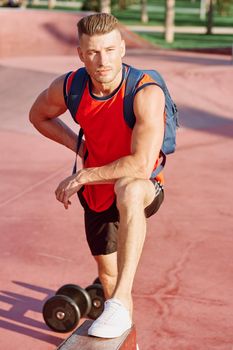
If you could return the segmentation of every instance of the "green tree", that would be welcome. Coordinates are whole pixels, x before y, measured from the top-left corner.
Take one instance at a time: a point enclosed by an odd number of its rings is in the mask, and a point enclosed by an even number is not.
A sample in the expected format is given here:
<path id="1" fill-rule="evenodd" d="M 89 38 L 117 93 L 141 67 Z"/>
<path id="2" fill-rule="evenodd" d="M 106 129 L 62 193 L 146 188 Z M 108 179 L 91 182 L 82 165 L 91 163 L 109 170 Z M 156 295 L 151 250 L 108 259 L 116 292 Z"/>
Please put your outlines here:
<path id="1" fill-rule="evenodd" d="M 125 10 L 127 7 L 128 6 L 135 3 L 139 3 L 138 2 L 137 0 L 112 0 L 112 4 L 118 3 L 116 4 L 118 4 L 118 8 L 121 10 Z"/>
<path id="2" fill-rule="evenodd" d="M 165 25 L 165 39 L 167 43 L 172 43 L 174 40 L 174 26 L 175 8 L 175 0 L 166 0 L 166 6 Z"/>
<path id="3" fill-rule="evenodd" d="M 212 34 L 213 23 L 214 7 L 214 0 L 208 0 L 207 17 L 207 34 Z"/>
<path id="4" fill-rule="evenodd" d="M 148 23 L 149 18 L 148 17 L 147 4 L 147 0 L 141 0 L 141 22 L 144 23 Z"/>
<path id="5" fill-rule="evenodd" d="M 100 0 L 100 12 L 105 13 L 111 13 L 111 0 Z"/>
<path id="6" fill-rule="evenodd" d="M 83 3 L 82 10 L 89 11 L 101 12 L 106 13 L 111 13 L 111 0 L 84 0 Z"/>
<path id="7" fill-rule="evenodd" d="M 100 10 L 100 4 L 98 0 L 85 0 L 83 1 L 82 10 L 87 11 L 92 11 L 99 12 Z"/>
<path id="8" fill-rule="evenodd" d="M 56 4 L 56 0 L 48 0 L 48 8 L 51 9 L 55 8 Z"/>
<path id="9" fill-rule="evenodd" d="M 124 10 L 126 9 L 127 5 L 127 0 L 119 0 L 118 3 L 119 9 Z"/>
<path id="10" fill-rule="evenodd" d="M 231 13 L 231 7 L 233 3 L 233 1 L 231 0 L 217 0 L 216 5 L 218 13 L 222 16 L 226 15 L 230 15 Z"/>

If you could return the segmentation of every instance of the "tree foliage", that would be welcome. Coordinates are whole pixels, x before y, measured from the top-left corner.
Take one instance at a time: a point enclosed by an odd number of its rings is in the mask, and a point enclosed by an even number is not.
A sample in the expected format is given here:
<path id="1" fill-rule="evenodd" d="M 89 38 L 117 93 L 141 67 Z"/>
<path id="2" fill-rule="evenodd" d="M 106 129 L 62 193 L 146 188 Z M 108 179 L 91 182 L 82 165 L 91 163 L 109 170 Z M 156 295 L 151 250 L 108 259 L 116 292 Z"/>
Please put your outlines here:
<path id="1" fill-rule="evenodd" d="M 141 0 L 141 22 L 144 23 L 148 23 L 149 19 L 147 8 L 147 0 Z"/>
<path id="2" fill-rule="evenodd" d="M 226 15 L 230 15 L 232 11 L 233 1 L 231 0 L 217 0 L 216 3 L 216 8 L 219 14 L 222 16 Z"/>
<path id="3" fill-rule="evenodd" d="M 90 11 L 99 12 L 100 10 L 100 1 L 98 0 L 85 0 L 83 1 L 82 10 L 86 11 Z"/>
<path id="4" fill-rule="evenodd" d="M 165 39 L 167 43 L 172 43 L 174 40 L 174 27 L 175 9 L 175 0 L 166 0 L 166 2 L 165 7 L 166 5 L 165 12 Z"/>

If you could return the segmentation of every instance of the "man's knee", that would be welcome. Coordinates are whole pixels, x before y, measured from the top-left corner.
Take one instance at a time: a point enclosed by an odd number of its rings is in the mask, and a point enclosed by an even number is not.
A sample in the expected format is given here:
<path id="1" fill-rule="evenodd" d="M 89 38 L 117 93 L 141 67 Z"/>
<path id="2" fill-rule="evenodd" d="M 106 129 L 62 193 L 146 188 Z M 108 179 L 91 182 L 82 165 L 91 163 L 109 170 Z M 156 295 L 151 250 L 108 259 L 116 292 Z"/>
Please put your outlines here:
<path id="1" fill-rule="evenodd" d="M 117 200 L 117 206 L 126 205 L 126 206 L 137 205 L 143 204 L 144 198 L 144 194 L 142 181 L 138 179 L 128 177 L 124 177 L 116 181 L 115 186 L 114 188 Z"/>

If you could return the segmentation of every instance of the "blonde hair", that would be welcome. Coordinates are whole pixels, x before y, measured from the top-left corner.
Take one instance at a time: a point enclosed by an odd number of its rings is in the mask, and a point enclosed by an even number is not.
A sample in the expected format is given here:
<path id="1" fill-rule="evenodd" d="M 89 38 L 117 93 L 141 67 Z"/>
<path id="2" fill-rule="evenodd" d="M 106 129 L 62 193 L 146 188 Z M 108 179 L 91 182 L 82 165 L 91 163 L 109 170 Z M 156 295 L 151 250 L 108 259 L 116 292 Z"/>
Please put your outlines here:
<path id="1" fill-rule="evenodd" d="M 113 15 L 105 13 L 98 13 L 96 14 L 90 15 L 82 18 L 77 24 L 78 29 L 78 33 L 79 39 L 81 38 L 82 34 L 85 34 L 91 36 L 101 34 L 106 34 L 118 28 L 118 20 Z"/>

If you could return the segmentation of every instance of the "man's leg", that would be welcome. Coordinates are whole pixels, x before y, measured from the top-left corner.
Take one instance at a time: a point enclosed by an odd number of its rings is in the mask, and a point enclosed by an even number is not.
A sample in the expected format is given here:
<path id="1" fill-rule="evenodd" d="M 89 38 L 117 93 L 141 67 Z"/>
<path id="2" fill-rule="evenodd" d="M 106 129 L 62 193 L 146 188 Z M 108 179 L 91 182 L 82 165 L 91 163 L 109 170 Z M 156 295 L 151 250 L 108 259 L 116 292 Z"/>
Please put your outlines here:
<path id="1" fill-rule="evenodd" d="M 88 332 L 91 335 L 105 337 L 113 337 L 121 335 L 124 331 L 131 327 L 132 323 L 132 299 L 131 295 L 134 277 L 141 254 L 146 232 L 146 221 L 144 209 L 152 202 L 155 196 L 155 188 L 152 182 L 148 180 L 135 179 L 129 178 L 122 178 L 116 182 L 115 189 L 117 200 L 117 205 L 120 215 L 120 225 L 118 230 L 117 245 L 117 265 L 118 273 L 116 287 L 113 293 L 113 297 L 107 302 L 106 307 L 103 313 L 92 325 Z"/>
<path id="2" fill-rule="evenodd" d="M 103 286 L 106 298 L 107 299 L 111 298 L 115 289 L 117 282 L 117 277 L 120 278 L 120 274 L 118 277 L 118 269 L 117 265 L 121 264 L 121 244 L 124 248 L 124 242 L 121 243 L 119 239 L 121 231 L 125 232 L 124 225 L 125 223 L 123 218 L 122 218 L 118 232 L 118 253 L 113 253 L 105 255 L 94 256 L 98 266 L 99 277 Z M 118 192 L 117 197 L 118 207 L 120 207 L 121 195 L 125 196 L 126 195 L 129 199 L 129 184 L 136 180 L 129 178 L 124 178 L 117 183 L 115 187 L 116 191 Z M 150 199 L 146 200 L 145 207 L 147 206 L 147 201 L 150 205 L 155 195 L 155 189 L 153 184 L 148 180 L 150 189 L 152 186 Z M 137 205 L 136 209 L 143 212 L 142 217 L 142 222 L 144 226 L 140 232 L 145 232 L 146 228 L 145 216 L 143 208 L 142 211 Z M 139 180 L 140 184 L 139 183 L 139 187 L 144 180 Z M 126 198 L 126 205 L 128 208 L 128 202 Z M 124 203 L 124 199 L 122 197 L 122 203 Z M 126 238 L 126 235 L 123 235 L 123 238 Z M 127 194 L 125 190 L 127 186 Z M 135 204 L 139 202 L 134 201 Z M 134 187 L 134 183 L 133 186 L 131 185 L 130 187 Z M 124 210 L 124 204 L 123 205 L 123 212 Z M 145 192 L 144 188 L 142 192 Z M 144 182 L 142 184 L 144 187 Z M 124 227 L 121 229 L 122 225 Z M 147 187 L 147 180 L 146 185 Z"/>
<path id="3" fill-rule="evenodd" d="M 117 181 L 115 185 L 115 191 L 117 199 L 117 205 L 120 215 L 120 223 L 118 231 L 118 249 L 117 253 L 118 275 L 117 282 L 113 297 L 119 299 L 132 314 L 132 298 L 131 296 L 133 283 L 139 260 L 141 255 L 146 233 L 146 220 L 144 210 L 153 200 L 155 196 L 155 188 L 153 184 L 150 180 L 124 178 Z"/>
<path id="4" fill-rule="evenodd" d="M 116 284 L 117 280 L 117 252 L 115 252 L 110 254 L 104 255 L 94 256 L 95 259 L 97 263 L 98 269 L 98 274 L 104 290 L 105 298 L 109 300 L 112 296 L 115 289 Z"/>

